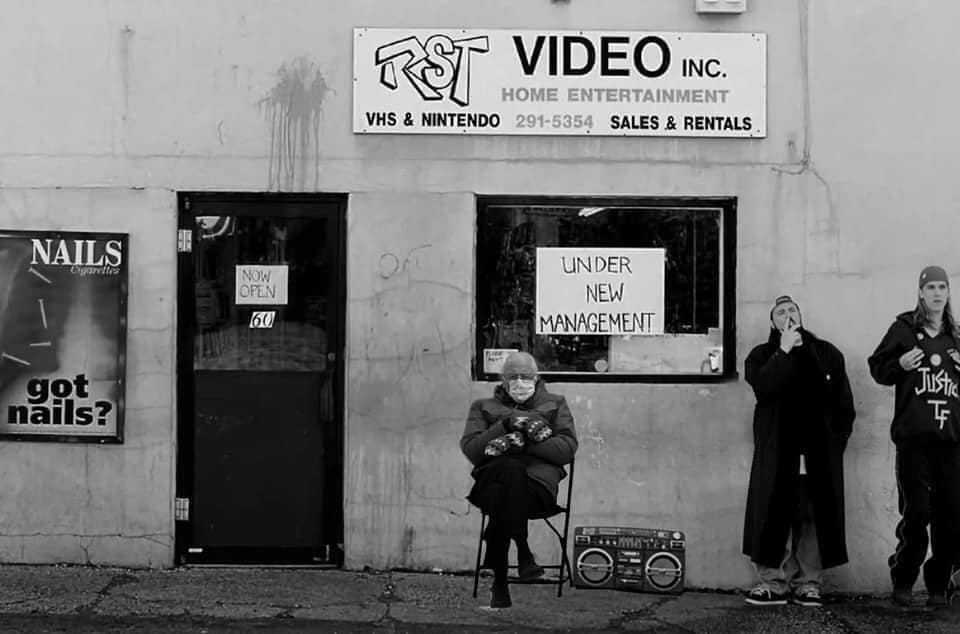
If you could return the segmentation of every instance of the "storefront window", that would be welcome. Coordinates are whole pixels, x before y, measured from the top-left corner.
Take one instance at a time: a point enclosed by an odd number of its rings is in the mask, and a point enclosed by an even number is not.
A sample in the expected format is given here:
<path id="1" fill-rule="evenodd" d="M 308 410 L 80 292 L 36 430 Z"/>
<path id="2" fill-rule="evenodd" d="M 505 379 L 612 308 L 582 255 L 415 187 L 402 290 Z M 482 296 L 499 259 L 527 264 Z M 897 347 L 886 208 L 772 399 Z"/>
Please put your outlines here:
<path id="1" fill-rule="evenodd" d="M 477 250 L 477 334 L 476 377 L 489 380 L 496 379 L 499 361 L 511 350 L 531 351 L 540 363 L 542 373 L 554 379 L 613 381 L 632 380 L 675 381 L 711 381 L 735 374 L 732 352 L 734 343 L 735 198 L 688 199 L 524 198 L 487 197 L 479 199 Z"/>

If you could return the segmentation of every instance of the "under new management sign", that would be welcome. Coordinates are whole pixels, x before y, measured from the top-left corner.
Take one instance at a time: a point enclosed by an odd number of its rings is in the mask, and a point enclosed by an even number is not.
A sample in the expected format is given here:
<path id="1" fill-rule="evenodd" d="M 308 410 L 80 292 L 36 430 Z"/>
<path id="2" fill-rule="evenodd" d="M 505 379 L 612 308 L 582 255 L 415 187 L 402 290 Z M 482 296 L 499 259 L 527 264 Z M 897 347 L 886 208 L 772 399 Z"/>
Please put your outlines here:
<path id="1" fill-rule="evenodd" d="M 766 35 L 754 33 L 490 30 L 486 29 L 389 29 L 359 28 L 354 30 L 354 69 L 353 132 L 358 133 L 529 135 L 612 135 L 700 137 L 765 137 Z"/>
<path id="2" fill-rule="evenodd" d="M 657 335 L 664 333 L 665 252 L 664 248 L 588 248 L 542 247 L 536 249 L 535 333 L 550 335 Z"/>

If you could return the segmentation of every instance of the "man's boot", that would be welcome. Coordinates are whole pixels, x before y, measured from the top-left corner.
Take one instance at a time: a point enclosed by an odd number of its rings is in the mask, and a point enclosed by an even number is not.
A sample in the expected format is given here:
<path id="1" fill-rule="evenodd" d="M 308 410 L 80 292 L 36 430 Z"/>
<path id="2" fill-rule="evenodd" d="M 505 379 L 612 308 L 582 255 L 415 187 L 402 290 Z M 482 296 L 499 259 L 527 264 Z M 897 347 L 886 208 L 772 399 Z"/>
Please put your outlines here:
<path id="1" fill-rule="evenodd" d="M 516 539 L 517 546 L 518 568 L 518 580 L 524 582 L 534 580 L 544 575 L 544 569 L 536 561 L 533 554 L 528 545 L 526 539 Z"/>
<path id="2" fill-rule="evenodd" d="M 486 559 L 494 573 L 494 580 L 491 587 L 491 595 L 490 608 L 506 608 L 512 606 L 507 579 L 508 557 L 509 540 L 487 540 L 487 555 Z"/>
<path id="3" fill-rule="evenodd" d="M 490 608 L 508 608 L 512 606 L 512 601 L 510 596 L 508 584 L 505 574 L 502 578 L 495 578 L 491 587 L 491 595 Z"/>

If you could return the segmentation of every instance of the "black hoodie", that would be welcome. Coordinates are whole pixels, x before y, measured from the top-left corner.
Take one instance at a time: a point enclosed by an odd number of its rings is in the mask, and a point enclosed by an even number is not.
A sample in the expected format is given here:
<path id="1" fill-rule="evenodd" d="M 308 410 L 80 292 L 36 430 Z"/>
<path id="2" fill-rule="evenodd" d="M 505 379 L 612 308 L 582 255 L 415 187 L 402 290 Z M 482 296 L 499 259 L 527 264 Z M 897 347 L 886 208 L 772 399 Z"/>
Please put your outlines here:
<path id="1" fill-rule="evenodd" d="M 930 337 L 919 324 L 915 323 L 912 311 L 899 314 L 868 361 L 871 374 L 877 383 L 884 385 L 895 385 L 895 406 L 890 435 L 895 443 L 918 437 L 936 437 L 955 443 L 960 439 L 960 397 L 957 392 L 960 381 L 960 369 L 951 357 L 960 347 L 952 333 L 942 332 L 935 337 Z M 900 366 L 899 358 L 915 346 L 919 347 L 924 354 L 921 364 L 916 370 L 906 371 Z"/>

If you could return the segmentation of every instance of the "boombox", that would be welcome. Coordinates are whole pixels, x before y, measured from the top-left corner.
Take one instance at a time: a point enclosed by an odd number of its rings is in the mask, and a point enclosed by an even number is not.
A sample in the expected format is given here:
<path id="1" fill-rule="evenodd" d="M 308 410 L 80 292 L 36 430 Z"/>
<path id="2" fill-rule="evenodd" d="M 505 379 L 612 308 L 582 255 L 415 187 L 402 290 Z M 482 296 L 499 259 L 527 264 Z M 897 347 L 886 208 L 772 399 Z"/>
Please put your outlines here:
<path id="1" fill-rule="evenodd" d="M 574 527 L 574 545 L 573 586 L 580 588 L 598 588 L 657 593 L 679 593 L 683 591 L 685 575 L 685 533 L 673 530 L 615 527 Z"/>

